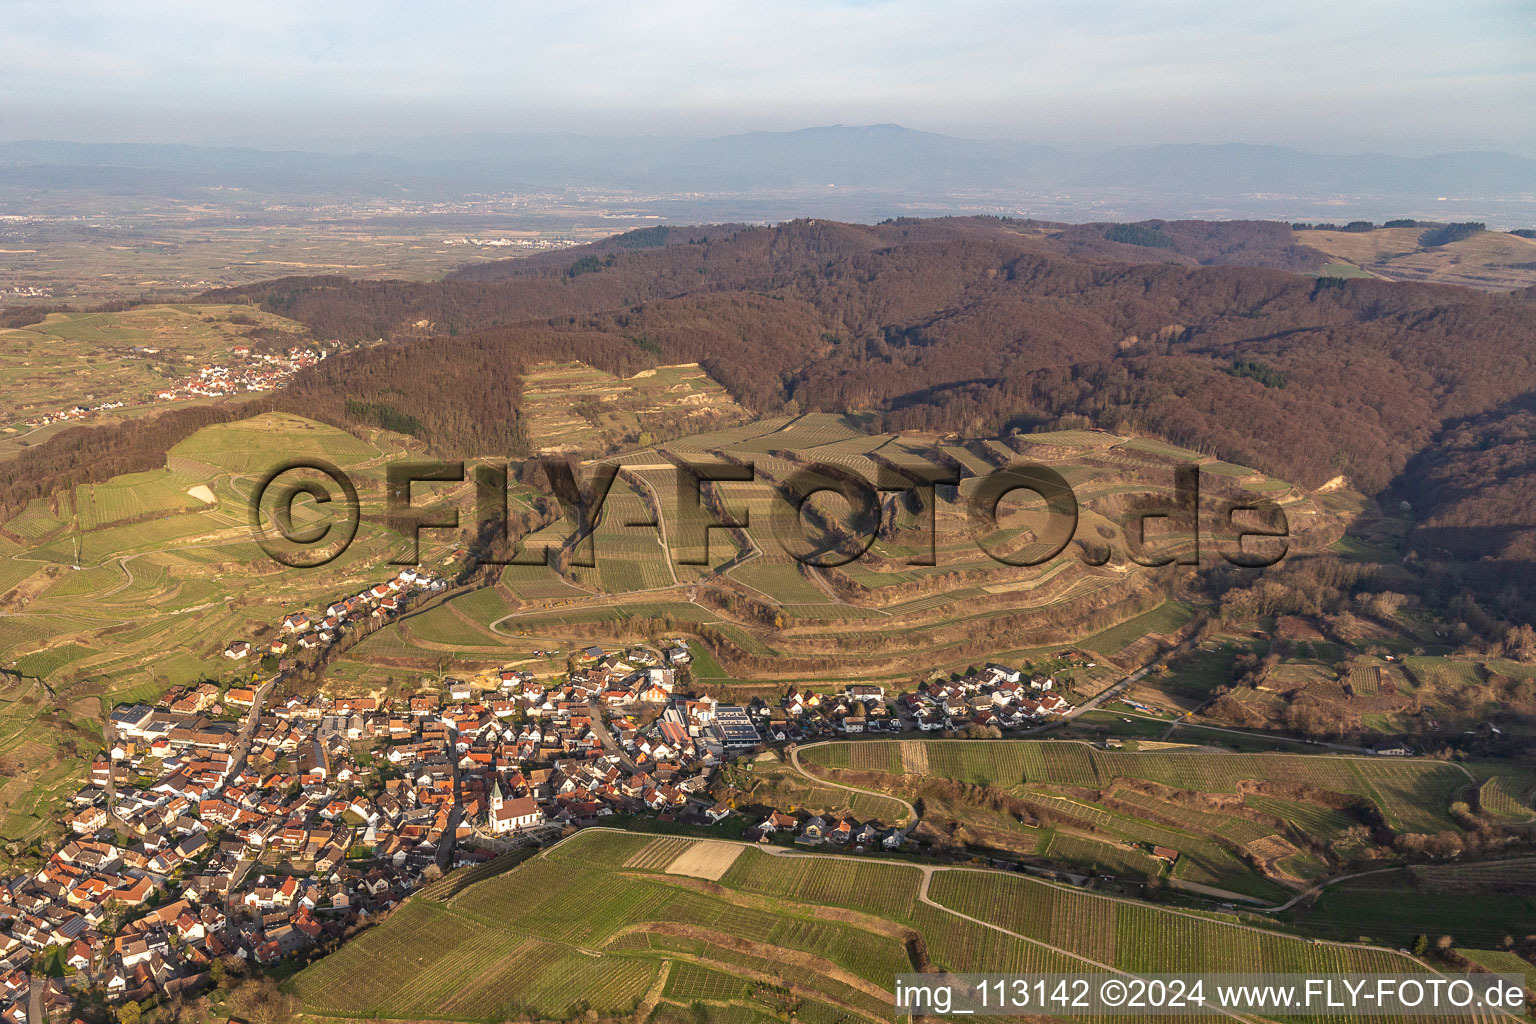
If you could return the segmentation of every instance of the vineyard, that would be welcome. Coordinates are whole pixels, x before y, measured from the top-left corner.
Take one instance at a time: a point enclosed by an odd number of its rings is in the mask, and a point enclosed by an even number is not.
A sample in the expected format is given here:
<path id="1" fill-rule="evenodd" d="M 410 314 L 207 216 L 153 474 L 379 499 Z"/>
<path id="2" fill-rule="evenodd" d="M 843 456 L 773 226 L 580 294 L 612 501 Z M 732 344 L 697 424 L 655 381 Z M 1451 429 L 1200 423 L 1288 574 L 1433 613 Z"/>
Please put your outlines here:
<path id="1" fill-rule="evenodd" d="M 1050 857 L 1086 867 L 1098 873 L 1143 880 L 1160 873 L 1161 863 L 1147 853 L 1123 844 L 1056 831 L 1050 838 L 1042 854 Z"/>
<path id="2" fill-rule="evenodd" d="M 892 976 L 917 970 L 918 947 L 937 968 L 964 971 L 1079 971 L 1110 965 L 1128 971 L 1307 971 L 1410 972 L 1422 969 L 1415 962 L 1383 949 L 1315 943 L 1284 934 L 1108 898 L 1007 873 L 964 868 L 936 868 L 924 900 L 919 867 L 892 862 L 744 849 L 717 884 L 661 873 L 693 843 L 685 839 L 591 830 L 503 871 L 504 865 L 468 874 L 465 884 L 436 885 L 287 983 L 310 1016 L 491 1022 L 531 1016 L 557 1020 L 589 1008 L 600 1016 L 630 1015 L 654 986 L 659 1000 L 652 1022 L 757 1024 L 793 1006 L 805 1022 L 891 1021 Z"/>
<path id="3" fill-rule="evenodd" d="M 1485 781 L 1478 789 L 1478 803 L 1481 810 L 1503 820 L 1517 822 L 1529 821 L 1533 816 L 1529 790 L 1522 791 L 1521 784 L 1508 778 L 1494 777 Z"/>
<path id="4" fill-rule="evenodd" d="M 1410 873 L 1418 887 L 1429 891 L 1466 894 L 1524 890 L 1536 890 L 1536 859 L 1525 858 L 1515 860 L 1453 865 L 1422 865 L 1410 869 Z"/>
<path id="5" fill-rule="evenodd" d="M 1409 945 L 1418 934 L 1451 934 L 1460 946 L 1496 948 L 1509 936 L 1525 934 L 1536 917 L 1536 875 L 1530 861 L 1426 866 L 1346 881 L 1324 890 L 1314 905 L 1295 909 L 1283 917 L 1315 934 L 1350 940 L 1363 936 L 1400 946 Z"/>
<path id="6" fill-rule="evenodd" d="M 941 740 L 848 744 L 826 744 L 807 749 L 801 759 L 824 767 L 896 772 L 914 759 L 902 757 L 903 744 L 923 744 L 928 775 L 1008 789 L 1026 784 L 1108 789 L 1118 780 L 1135 779 L 1199 793 L 1237 793 L 1241 783 L 1275 780 L 1375 802 L 1394 829 L 1430 833 L 1457 827 L 1448 812 L 1450 804 L 1487 779 L 1502 780 L 1489 793 L 1498 806 L 1510 810 L 1507 799 L 1530 790 L 1530 772 L 1503 764 L 1461 765 L 1437 760 L 1272 753 L 1245 754 L 1184 750 L 1124 751 L 1099 749 L 1084 743 L 1063 741 L 1026 741 L 970 742 Z"/>
<path id="7" fill-rule="evenodd" d="M 1412 972 L 1421 969 L 1413 961 L 1386 950 L 1316 945 L 1304 939 L 1189 914 L 1177 913 L 1052 886 L 1021 877 L 956 869 L 935 874 L 929 896 L 942 905 L 1012 931 L 1038 938 L 1071 953 L 1129 971 L 1188 971 L 1221 972 L 1263 971 Z"/>
<path id="8" fill-rule="evenodd" d="M 1136 879 L 1160 876 L 1215 898 L 1285 902 L 1307 881 L 1343 869 L 1371 843 L 1372 805 L 1395 832 L 1431 834 L 1462 829 L 1451 812 L 1458 800 L 1475 804 L 1488 816 L 1511 823 L 1532 820 L 1529 801 L 1536 779 L 1527 769 L 1505 763 L 1453 763 L 1438 760 L 1274 753 L 1244 754 L 1188 749 L 1137 751 L 1103 750 L 1081 742 L 1051 740 L 1029 741 L 904 740 L 817 744 L 799 755 L 837 782 L 840 769 L 908 776 L 927 775 L 1000 791 L 1015 802 L 1010 816 L 988 812 L 981 798 L 930 793 L 924 800 L 931 824 L 965 827 L 965 843 L 975 854 L 1039 858 L 1064 870 Z M 1319 791 L 1315 797 L 1268 795 L 1271 782 Z M 1164 863 L 1149 856 L 1155 845 L 1178 853 Z M 1047 832 L 1038 845 L 1019 822 Z"/>
<path id="9" fill-rule="evenodd" d="M 1180 628 L 1192 617 L 1191 609 L 1177 602 L 1168 602 L 1151 611 L 1121 623 L 1110 629 L 1082 641 L 1081 647 L 1112 657 L 1142 638 L 1151 635 L 1168 635 Z"/>
<path id="10" fill-rule="evenodd" d="M 1231 849 L 1209 836 L 1112 811 L 1094 804 L 1045 793 L 1030 791 L 1024 797 L 1056 819 L 1081 830 L 1092 830 L 1097 837 L 1077 843 L 1052 842 L 1045 854 L 1097 871 L 1141 877 L 1159 873 L 1150 858 L 1125 849 L 1126 844 L 1158 845 L 1178 851 L 1180 856 L 1170 872 L 1175 878 L 1268 900 L 1282 900 L 1288 895 L 1285 889 L 1253 872 Z M 1121 845 L 1107 854 L 1102 848 L 1112 839 Z M 1233 838 L 1218 830 L 1213 835 Z"/>

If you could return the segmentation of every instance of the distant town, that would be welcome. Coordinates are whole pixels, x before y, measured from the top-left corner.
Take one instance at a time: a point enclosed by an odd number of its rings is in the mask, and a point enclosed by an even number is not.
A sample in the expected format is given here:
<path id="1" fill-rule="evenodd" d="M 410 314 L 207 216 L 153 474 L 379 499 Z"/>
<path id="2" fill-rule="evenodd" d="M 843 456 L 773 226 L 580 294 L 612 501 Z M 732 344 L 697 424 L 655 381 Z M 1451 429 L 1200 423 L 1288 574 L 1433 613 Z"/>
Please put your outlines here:
<path id="1" fill-rule="evenodd" d="M 292 345 L 285 353 L 254 353 L 247 345 L 234 345 L 230 350 L 231 359 L 228 364 L 205 363 L 181 380 L 173 382 L 146 396 L 143 404 L 178 402 L 204 398 L 216 398 L 247 392 L 271 391 L 286 386 L 300 369 L 317 364 L 330 354 L 326 349 Z M 28 419 L 24 425 L 34 428 L 64 422 L 87 419 L 99 413 L 124 407 L 128 402 L 118 400 L 91 405 L 77 404 Z M 133 356 L 145 358 L 159 355 L 160 349 L 149 346 L 136 346 L 130 351 Z"/>

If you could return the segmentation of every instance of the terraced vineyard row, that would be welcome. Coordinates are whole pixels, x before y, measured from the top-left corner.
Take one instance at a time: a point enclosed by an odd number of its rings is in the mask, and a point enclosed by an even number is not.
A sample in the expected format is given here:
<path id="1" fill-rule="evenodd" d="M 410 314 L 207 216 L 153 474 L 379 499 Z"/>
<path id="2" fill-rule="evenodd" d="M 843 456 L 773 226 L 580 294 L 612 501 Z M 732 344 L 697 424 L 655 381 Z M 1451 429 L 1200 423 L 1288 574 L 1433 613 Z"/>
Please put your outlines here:
<path id="1" fill-rule="evenodd" d="M 1350 829 L 1358 827 L 1360 823 L 1343 812 L 1315 804 L 1250 794 L 1244 798 L 1246 804 L 1256 809 L 1280 818 L 1304 835 L 1308 835 L 1327 841 L 1332 841 Z"/>
<path id="2" fill-rule="evenodd" d="M 1220 834 L 1239 844 L 1247 844 L 1274 834 L 1277 830 L 1271 825 L 1236 815 L 1225 814 L 1195 806 L 1169 802 L 1149 795 L 1127 790 L 1117 790 L 1113 793 L 1114 799 L 1153 813 L 1161 820 L 1177 820 L 1203 832 Z"/>
<path id="3" fill-rule="evenodd" d="M 1478 802 L 1481 809 L 1498 817 L 1517 822 L 1529 820 L 1533 816 L 1529 789 L 1523 792 L 1518 789 L 1521 783 L 1505 778 L 1495 777 L 1484 782 L 1478 789 Z"/>
<path id="4" fill-rule="evenodd" d="M 897 920 L 910 920 L 912 913 L 913 899 L 919 879 L 917 869 L 900 865 L 795 857 L 772 856 L 750 850 L 741 855 L 720 882 L 727 887 L 817 905 L 838 906 L 869 911 Z"/>
<path id="5" fill-rule="evenodd" d="M 689 1002 L 696 1000 L 727 1000 L 742 996 L 748 986 L 739 978 L 686 961 L 678 961 L 671 967 L 664 990 L 664 997 Z"/>

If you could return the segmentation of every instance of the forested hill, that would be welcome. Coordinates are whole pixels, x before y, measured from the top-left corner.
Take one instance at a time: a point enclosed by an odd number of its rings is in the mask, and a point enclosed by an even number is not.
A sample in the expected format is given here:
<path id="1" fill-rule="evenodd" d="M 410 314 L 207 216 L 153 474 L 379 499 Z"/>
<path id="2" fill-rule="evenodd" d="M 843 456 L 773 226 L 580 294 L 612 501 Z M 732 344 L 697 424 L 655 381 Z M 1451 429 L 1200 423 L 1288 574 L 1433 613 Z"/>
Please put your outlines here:
<path id="1" fill-rule="evenodd" d="M 716 234 L 677 229 L 649 236 L 650 248 L 624 248 L 624 238 L 549 259 L 490 265 L 434 285 L 291 278 L 215 296 L 222 301 L 246 296 L 335 338 L 450 335 L 416 350 L 439 373 L 487 348 L 514 358 L 564 352 L 621 373 L 664 361 L 699 360 L 749 408 L 764 414 L 785 409 L 874 412 L 882 429 L 926 428 L 977 433 L 1036 428 L 1076 414 L 1110 427 L 1141 429 L 1315 486 L 1341 474 L 1368 493 L 1383 490 L 1447 423 L 1501 406 L 1536 388 L 1536 303 L 1442 286 L 1320 278 L 1252 267 L 1190 265 L 1190 261 L 1129 263 L 1046 251 L 1059 240 L 1010 221 L 941 219 L 864 226 L 808 221 Z M 431 408 L 411 409 L 440 444 L 462 450 L 476 447 L 473 420 L 450 429 Z M 344 359 L 322 371 L 332 380 L 383 356 Z M 1241 249 L 1240 239 L 1202 243 L 1211 248 Z M 1102 246 L 1163 251 L 1099 239 Z"/>
<path id="2" fill-rule="evenodd" d="M 443 453 L 503 451 L 523 444 L 516 377 L 529 360 L 578 359 L 623 375 L 660 363 L 696 361 L 759 415 L 789 411 L 867 412 L 872 429 L 923 428 L 977 434 L 1088 422 L 1152 434 L 1315 487 L 1342 474 L 1358 489 L 1409 500 L 1437 532 L 1434 547 L 1464 557 L 1527 550 L 1536 525 L 1529 505 L 1510 500 L 1510 459 L 1485 459 L 1469 477 L 1446 466 L 1486 416 L 1514 415 L 1536 386 L 1536 301 L 1451 287 L 1325 278 L 1241 263 L 1302 267 L 1313 259 L 1283 225 L 1167 223 L 1071 227 L 991 219 L 943 219 L 864 226 L 805 220 L 768 228 L 653 228 L 541 258 L 479 266 L 440 283 L 355 282 L 337 278 L 289 278 L 209 296 L 219 301 L 249 300 L 311 326 L 320 336 L 395 342 L 325 361 L 277 400 L 338 421 L 360 416 L 406 424 Z"/>

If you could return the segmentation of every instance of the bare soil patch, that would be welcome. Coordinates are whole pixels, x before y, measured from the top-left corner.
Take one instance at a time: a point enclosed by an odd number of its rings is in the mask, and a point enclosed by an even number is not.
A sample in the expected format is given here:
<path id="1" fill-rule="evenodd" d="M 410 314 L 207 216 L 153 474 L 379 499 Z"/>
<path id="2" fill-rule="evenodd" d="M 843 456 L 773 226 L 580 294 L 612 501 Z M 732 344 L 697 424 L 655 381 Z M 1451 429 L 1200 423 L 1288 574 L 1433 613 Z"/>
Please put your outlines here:
<path id="1" fill-rule="evenodd" d="M 715 881 L 722 877 L 739 856 L 744 847 L 735 844 L 706 841 L 699 841 L 675 858 L 665 869 L 666 873 L 692 876 Z"/>

